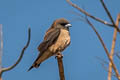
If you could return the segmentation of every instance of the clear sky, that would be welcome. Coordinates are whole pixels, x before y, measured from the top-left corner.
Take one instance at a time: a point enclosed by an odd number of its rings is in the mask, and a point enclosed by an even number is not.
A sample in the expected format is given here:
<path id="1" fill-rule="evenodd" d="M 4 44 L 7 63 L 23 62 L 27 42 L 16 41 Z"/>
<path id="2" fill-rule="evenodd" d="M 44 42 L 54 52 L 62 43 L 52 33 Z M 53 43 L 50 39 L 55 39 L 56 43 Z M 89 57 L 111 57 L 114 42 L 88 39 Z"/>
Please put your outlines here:
<path id="1" fill-rule="evenodd" d="M 19 56 L 22 49 L 26 43 L 27 39 L 27 35 L 28 27 L 29 25 L 31 27 L 32 33 L 31 42 L 27 50 L 26 50 L 23 58 L 19 65 L 18 65 L 12 70 L 3 74 L 3 80 L 55 80 L 59 80 L 59 75 L 57 61 L 54 57 L 49 58 L 49 59 L 42 63 L 40 67 L 37 69 L 33 69 L 29 72 L 27 72 L 28 69 L 32 64 L 36 58 L 38 54 L 37 48 L 40 43 L 43 39 L 46 30 L 50 27 L 52 23 L 55 19 L 63 17 L 71 21 L 72 27 L 70 30 L 71 36 L 71 45 L 63 52 L 64 58 L 63 58 L 65 74 L 66 80 L 107 80 L 107 71 L 101 66 L 100 62 L 96 57 L 96 56 L 100 57 L 105 60 L 108 61 L 107 57 L 104 50 L 99 41 L 96 35 L 91 28 L 87 24 L 82 21 L 78 21 L 79 16 L 76 15 L 71 12 L 75 11 L 73 12 L 78 12 L 77 10 L 73 8 L 64 0 L 1 0 L 0 3 L 0 24 L 3 24 L 4 48 L 3 52 L 2 63 L 3 67 L 7 67 L 11 65 L 16 61 Z M 104 20 L 109 21 L 109 19 L 106 14 L 99 0 L 71 0 L 75 3 L 93 15 L 103 19 Z M 93 24 L 94 24 L 101 35 L 107 47 L 109 51 L 111 47 L 112 36 L 113 32 L 113 28 L 111 28 L 93 20 L 91 20 Z M 120 10 L 120 0 L 106 0 L 107 5 L 115 21 L 117 15 Z M 119 48 L 120 43 L 118 42 L 120 39 L 120 35 L 118 35 L 117 43 L 115 51 L 120 51 Z M 119 64 L 120 60 L 115 57 L 115 61 L 118 68 L 120 67 Z M 114 76 L 112 80 L 117 80 Z"/>

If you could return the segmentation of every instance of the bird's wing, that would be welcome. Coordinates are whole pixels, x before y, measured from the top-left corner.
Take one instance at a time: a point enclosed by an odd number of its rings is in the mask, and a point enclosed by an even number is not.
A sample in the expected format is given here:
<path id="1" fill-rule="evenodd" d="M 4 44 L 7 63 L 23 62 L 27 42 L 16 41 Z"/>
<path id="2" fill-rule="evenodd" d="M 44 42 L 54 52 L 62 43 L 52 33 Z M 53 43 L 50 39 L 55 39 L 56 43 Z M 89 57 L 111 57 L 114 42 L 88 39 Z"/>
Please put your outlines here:
<path id="1" fill-rule="evenodd" d="M 41 56 L 43 52 L 44 54 L 44 50 L 45 52 L 47 48 L 48 50 L 48 47 L 55 43 L 58 38 L 58 37 L 60 33 L 60 29 L 51 29 L 47 31 L 44 38 L 44 40 L 38 47 L 39 52 L 40 50 Z"/>
<path id="2" fill-rule="evenodd" d="M 50 46 L 55 43 L 58 38 L 58 37 L 60 33 L 60 29 L 49 29 L 46 33 L 44 39 L 44 40 L 38 47 L 38 51 L 39 49 L 40 53 L 36 60 L 35 60 L 33 64 L 28 70 L 28 71 L 32 69 L 34 67 L 39 67 L 40 63 L 38 64 L 36 64 L 36 62 L 44 53 L 48 48 Z"/>

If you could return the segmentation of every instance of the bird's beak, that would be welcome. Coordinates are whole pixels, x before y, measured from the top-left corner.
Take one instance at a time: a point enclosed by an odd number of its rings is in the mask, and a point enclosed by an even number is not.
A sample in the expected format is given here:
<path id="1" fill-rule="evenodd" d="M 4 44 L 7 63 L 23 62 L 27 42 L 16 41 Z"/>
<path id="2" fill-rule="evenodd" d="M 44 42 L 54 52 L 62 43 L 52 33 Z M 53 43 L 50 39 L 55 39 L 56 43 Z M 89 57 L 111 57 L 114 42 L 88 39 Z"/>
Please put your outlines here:
<path id="1" fill-rule="evenodd" d="M 66 24 L 65 27 L 72 27 L 72 25 L 70 24 Z"/>

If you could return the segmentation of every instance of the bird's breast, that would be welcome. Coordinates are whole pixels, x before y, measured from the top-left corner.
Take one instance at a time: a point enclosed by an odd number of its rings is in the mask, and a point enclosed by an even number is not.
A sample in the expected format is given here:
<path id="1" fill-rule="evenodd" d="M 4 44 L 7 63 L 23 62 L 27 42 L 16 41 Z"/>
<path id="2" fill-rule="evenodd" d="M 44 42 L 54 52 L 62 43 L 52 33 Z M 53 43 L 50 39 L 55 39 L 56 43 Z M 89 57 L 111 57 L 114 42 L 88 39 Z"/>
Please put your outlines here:
<path id="1" fill-rule="evenodd" d="M 60 34 L 57 40 L 49 49 L 51 51 L 54 53 L 54 52 L 59 51 L 61 52 L 62 51 L 70 44 L 70 35 L 68 30 L 62 29 L 60 30 Z"/>

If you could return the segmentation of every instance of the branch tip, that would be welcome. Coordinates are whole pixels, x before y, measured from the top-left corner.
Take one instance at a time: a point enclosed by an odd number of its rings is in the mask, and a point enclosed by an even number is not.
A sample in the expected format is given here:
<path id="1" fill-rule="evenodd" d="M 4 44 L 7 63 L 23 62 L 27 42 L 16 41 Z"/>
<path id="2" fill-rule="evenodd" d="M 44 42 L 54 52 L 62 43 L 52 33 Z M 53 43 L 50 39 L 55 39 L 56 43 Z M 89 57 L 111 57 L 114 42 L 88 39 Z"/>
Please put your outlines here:
<path id="1" fill-rule="evenodd" d="M 24 52 L 27 48 L 29 46 L 31 34 L 31 29 L 29 27 L 28 32 L 28 40 L 26 44 L 22 50 L 20 56 L 16 62 L 11 66 L 7 68 L 2 68 L 0 74 L 1 77 L 2 73 L 7 71 L 11 70 L 17 66 L 21 60 L 24 54 Z"/>

